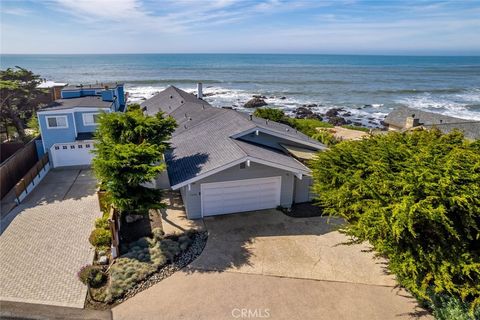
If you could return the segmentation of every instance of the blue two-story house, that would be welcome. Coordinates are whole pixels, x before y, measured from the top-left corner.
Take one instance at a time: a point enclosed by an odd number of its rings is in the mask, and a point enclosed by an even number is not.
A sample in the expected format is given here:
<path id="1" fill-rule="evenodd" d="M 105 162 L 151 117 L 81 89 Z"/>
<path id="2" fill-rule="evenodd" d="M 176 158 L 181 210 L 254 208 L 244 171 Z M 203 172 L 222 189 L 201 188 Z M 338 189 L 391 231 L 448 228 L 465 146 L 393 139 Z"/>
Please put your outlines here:
<path id="1" fill-rule="evenodd" d="M 93 136 L 98 124 L 98 116 L 104 112 L 123 112 L 126 105 L 126 99 L 123 84 L 105 85 L 76 86 L 67 86 L 62 89 L 61 94 L 62 99 L 57 100 L 47 107 L 40 109 L 37 113 L 42 140 L 43 151 L 49 154 L 50 162 L 53 167 L 90 165 L 93 157 L 91 151 L 93 147 Z"/>

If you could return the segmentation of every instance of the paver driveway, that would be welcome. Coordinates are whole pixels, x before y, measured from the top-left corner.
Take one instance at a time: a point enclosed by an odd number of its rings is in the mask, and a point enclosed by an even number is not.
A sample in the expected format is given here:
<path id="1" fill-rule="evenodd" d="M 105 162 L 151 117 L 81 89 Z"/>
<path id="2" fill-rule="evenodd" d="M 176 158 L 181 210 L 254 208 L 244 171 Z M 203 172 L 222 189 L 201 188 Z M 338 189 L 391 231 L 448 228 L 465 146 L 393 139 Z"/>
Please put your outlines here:
<path id="1" fill-rule="evenodd" d="M 332 221 L 329 225 L 323 217 L 295 219 L 275 210 L 268 210 L 243 214 L 220 216 L 203 220 L 210 235 L 206 247 L 200 256 L 187 268 L 119 305 L 112 310 L 115 319 L 242 319 L 242 310 L 247 310 L 243 318 L 298 319 L 393 319 L 430 318 L 404 290 L 396 288 L 394 278 L 384 271 L 384 261 L 375 259 L 368 246 L 360 245 L 347 246 L 342 244 L 348 239 L 334 229 L 339 221 Z"/>
<path id="2" fill-rule="evenodd" d="M 95 194 L 96 182 L 90 170 L 57 170 L 49 172 L 44 179 L 24 201 L 2 220 L 2 233 L 0 237 L 0 300 L 48 304 L 83 308 L 86 295 L 86 288 L 77 278 L 76 273 L 82 266 L 92 262 L 94 252 L 88 241 L 88 237 L 93 227 L 94 219 L 101 216 L 97 198 Z"/>

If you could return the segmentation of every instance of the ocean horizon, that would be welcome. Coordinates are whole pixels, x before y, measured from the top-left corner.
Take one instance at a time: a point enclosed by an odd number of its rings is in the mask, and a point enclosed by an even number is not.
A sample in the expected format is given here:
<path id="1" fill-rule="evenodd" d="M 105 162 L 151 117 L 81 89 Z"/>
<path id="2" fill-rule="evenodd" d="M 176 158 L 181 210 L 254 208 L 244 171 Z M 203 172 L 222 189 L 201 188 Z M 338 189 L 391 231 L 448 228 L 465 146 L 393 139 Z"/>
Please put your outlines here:
<path id="1" fill-rule="evenodd" d="M 213 54 L 209 53 L 157 54 L 4 54 L 0 55 L 1 68 L 20 66 L 31 70 L 45 79 L 72 84 L 90 84 L 106 82 L 124 82 L 131 102 L 141 102 L 170 85 L 174 85 L 189 91 L 195 91 L 197 81 L 204 84 L 205 100 L 217 107 L 229 107 L 248 112 L 243 106 L 254 95 L 264 96 L 269 106 L 283 109 L 290 114 L 301 105 L 317 105 L 312 109 L 321 114 L 332 108 L 343 108 L 347 113 L 347 118 L 353 122 L 372 127 L 379 126 L 386 114 L 396 107 L 405 106 L 468 119 L 480 120 L 480 56 L 443 56 L 296 54 Z"/>

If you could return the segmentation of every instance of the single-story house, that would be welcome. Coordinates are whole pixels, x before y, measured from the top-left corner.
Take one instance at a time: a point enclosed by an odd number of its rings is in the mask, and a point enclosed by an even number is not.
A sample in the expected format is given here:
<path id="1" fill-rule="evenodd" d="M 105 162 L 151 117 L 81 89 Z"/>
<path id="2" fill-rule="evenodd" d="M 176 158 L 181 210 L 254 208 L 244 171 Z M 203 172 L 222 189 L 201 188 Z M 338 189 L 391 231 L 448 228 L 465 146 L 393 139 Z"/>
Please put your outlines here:
<path id="1" fill-rule="evenodd" d="M 225 108 L 214 107 L 202 99 L 201 85 L 199 84 L 197 96 L 171 86 L 141 104 L 146 113 L 152 115 L 163 112 L 175 118 L 178 126 L 170 141 L 171 149 L 164 155 L 168 170 L 155 181 L 156 188 L 168 188 L 180 191 L 188 217 L 193 219 L 216 215 L 272 208 L 279 206 L 289 207 L 294 203 L 309 202 L 312 198 L 311 187 L 312 183 L 311 170 L 299 160 L 309 158 L 318 151 L 325 150 L 326 146 L 286 125 L 277 123 Z"/>
<path id="2" fill-rule="evenodd" d="M 442 133 L 448 133 L 455 129 L 462 131 L 467 139 L 475 140 L 480 138 L 480 121 L 470 120 L 448 116 L 437 113 L 429 112 L 407 107 L 400 107 L 395 109 L 386 116 L 384 122 L 388 130 L 394 131 L 409 130 L 413 128 L 424 128 L 429 129 L 434 127 L 439 129 Z"/>

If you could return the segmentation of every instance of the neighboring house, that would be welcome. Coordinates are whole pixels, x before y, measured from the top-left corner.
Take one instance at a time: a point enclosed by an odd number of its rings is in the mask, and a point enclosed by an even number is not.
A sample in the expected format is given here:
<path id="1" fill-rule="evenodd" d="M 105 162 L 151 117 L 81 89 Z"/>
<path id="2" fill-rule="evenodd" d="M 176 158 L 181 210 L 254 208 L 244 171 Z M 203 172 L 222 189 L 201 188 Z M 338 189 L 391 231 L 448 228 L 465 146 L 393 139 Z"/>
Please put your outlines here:
<path id="1" fill-rule="evenodd" d="M 215 215 L 273 208 L 280 206 L 289 207 L 294 203 L 308 202 L 312 197 L 311 190 L 312 181 L 310 169 L 291 155 L 306 159 L 311 158 L 314 153 L 326 149 L 324 145 L 316 141 L 288 126 L 232 110 L 213 107 L 202 99 L 201 85 L 197 97 L 172 86 L 143 102 L 142 106 L 147 114 L 153 115 L 161 111 L 175 118 L 178 126 L 170 141 L 172 147 L 165 155 L 168 171 L 156 180 L 156 187 L 180 190 L 188 217 L 192 219 Z"/>
<path id="2" fill-rule="evenodd" d="M 480 121 L 468 120 L 420 110 L 406 107 L 399 107 L 388 114 L 384 121 L 385 124 L 389 130 L 408 130 L 414 128 L 437 128 L 444 133 L 448 133 L 455 129 L 462 131 L 465 135 L 466 138 L 475 140 L 480 138 Z"/>
<path id="3" fill-rule="evenodd" d="M 37 87 L 37 88 L 46 90 L 47 91 L 41 98 L 46 104 L 50 103 L 56 100 L 61 98 L 61 92 L 63 87 L 67 86 L 67 83 L 59 83 L 52 81 L 48 81 L 44 79 Z"/>
<path id="4" fill-rule="evenodd" d="M 103 112 L 110 112 L 123 111 L 126 104 L 123 84 L 114 84 L 116 85 L 74 86 L 68 86 L 62 89 L 61 93 L 62 99 L 57 100 L 48 106 L 39 110 L 37 114 L 42 139 L 43 151 L 48 153 L 53 167 L 73 166 L 82 165 L 90 165 L 93 155 L 90 151 L 93 147 L 93 134 L 96 129 L 98 116 Z"/>

